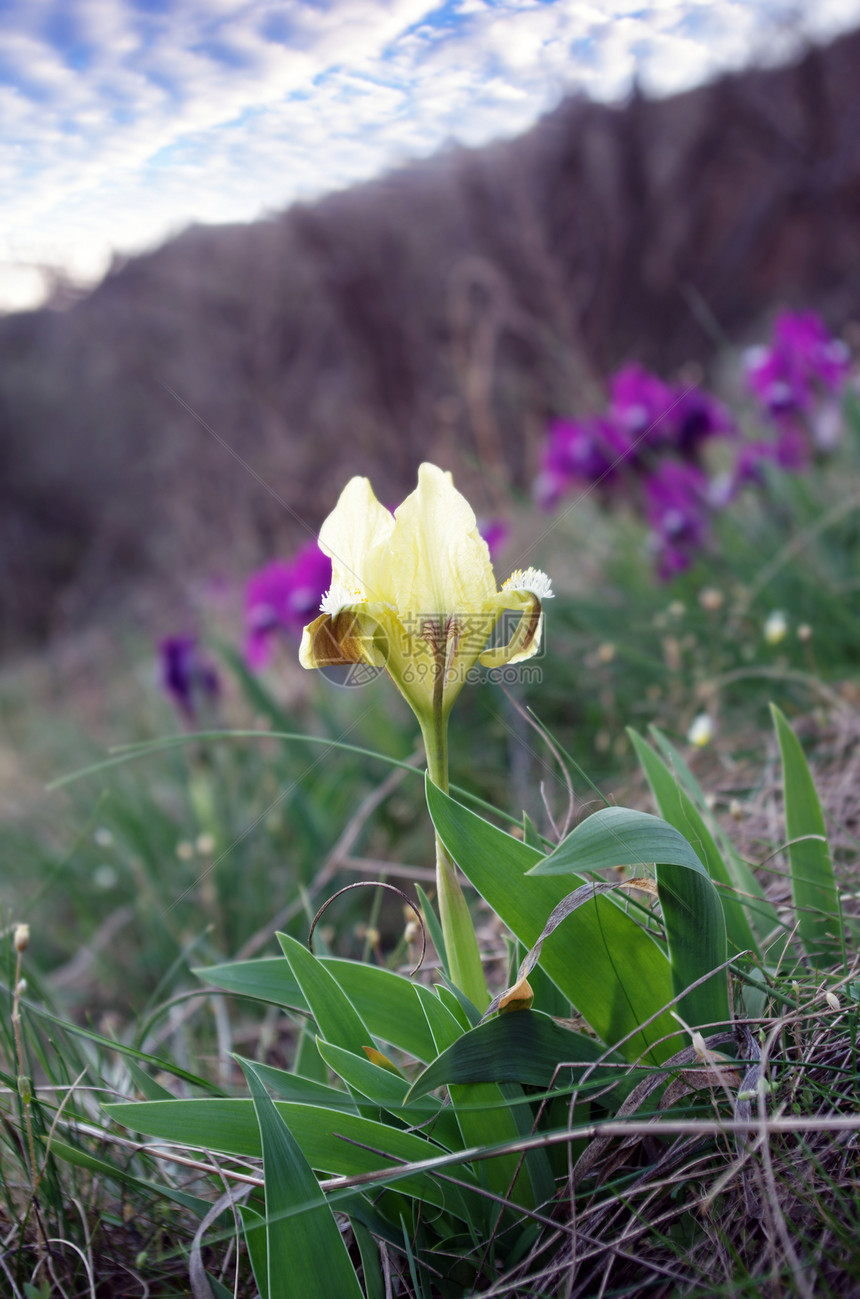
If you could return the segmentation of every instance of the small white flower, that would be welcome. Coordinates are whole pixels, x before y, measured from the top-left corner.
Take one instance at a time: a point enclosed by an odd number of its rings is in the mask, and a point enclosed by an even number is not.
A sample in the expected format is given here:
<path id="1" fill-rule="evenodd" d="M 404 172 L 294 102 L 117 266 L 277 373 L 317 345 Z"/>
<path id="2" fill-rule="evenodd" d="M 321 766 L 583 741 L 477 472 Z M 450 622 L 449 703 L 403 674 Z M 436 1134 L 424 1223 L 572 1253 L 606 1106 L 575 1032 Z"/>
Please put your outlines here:
<path id="1" fill-rule="evenodd" d="M 714 732 L 714 722 L 708 713 L 701 713 L 693 721 L 687 733 L 687 739 L 689 743 L 697 747 L 704 747 L 712 740 Z"/>
<path id="2" fill-rule="evenodd" d="M 113 843 L 113 833 L 106 827 L 100 826 L 95 829 L 93 837 L 96 844 L 101 847 L 110 847 Z"/>
<path id="3" fill-rule="evenodd" d="M 525 570 L 518 569 L 513 572 L 503 584 L 502 590 L 514 590 L 528 592 L 534 595 L 541 601 L 555 597 L 551 589 L 551 580 L 547 574 L 533 567 L 529 567 Z"/>
<path id="4" fill-rule="evenodd" d="M 788 622 L 785 614 L 778 610 L 771 613 L 764 624 L 763 633 L 765 641 L 770 645 L 775 645 L 781 642 L 787 634 Z"/>

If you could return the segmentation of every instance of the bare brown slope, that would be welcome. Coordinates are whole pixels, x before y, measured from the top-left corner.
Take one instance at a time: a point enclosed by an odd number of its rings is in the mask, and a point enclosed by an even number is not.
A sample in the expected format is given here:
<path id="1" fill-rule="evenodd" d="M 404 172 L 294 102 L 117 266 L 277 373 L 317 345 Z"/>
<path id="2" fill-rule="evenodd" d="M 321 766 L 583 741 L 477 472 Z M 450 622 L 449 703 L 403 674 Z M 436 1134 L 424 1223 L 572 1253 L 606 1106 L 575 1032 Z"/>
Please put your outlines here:
<path id="1" fill-rule="evenodd" d="M 5 646 L 84 620 L 141 585 L 167 593 L 188 576 L 221 567 L 238 572 L 271 553 L 288 550 L 319 522 L 350 472 L 370 472 L 381 498 L 396 501 L 426 455 L 460 466 L 474 456 L 486 471 L 473 488 L 483 509 L 492 506 L 494 478 L 527 488 L 546 414 L 599 399 L 600 377 L 631 356 L 667 374 L 691 358 L 706 362 L 722 337 L 742 342 L 753 323 L 779 303 L 816 304 L 837 327 L 856 313 L 860 285 L 860 34 L 854 34 L 788 68 L 733 76 L 688 94 L 653 103 L 637 97 L 618 110 L 572 98 L 518 140 L 475 151 L 459 151 L 248 227 L 193 228 L 158 251 L 118 267 L 96 291 L 64 312 L 45 311 L 0 321 L 0 589 Z"/>

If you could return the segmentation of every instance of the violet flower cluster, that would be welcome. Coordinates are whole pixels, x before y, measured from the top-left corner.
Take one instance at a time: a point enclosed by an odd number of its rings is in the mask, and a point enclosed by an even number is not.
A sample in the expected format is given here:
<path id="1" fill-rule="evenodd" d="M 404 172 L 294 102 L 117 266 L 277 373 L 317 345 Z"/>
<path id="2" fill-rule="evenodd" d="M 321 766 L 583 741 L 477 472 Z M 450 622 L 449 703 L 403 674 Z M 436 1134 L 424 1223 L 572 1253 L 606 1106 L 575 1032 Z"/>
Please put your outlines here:
<path id="1" fill-rule="evenodd" d="M 545 508 L 554 508 L 567 494 L 597 491 L 605 501 L 632 500 L 648 522 L 659 577 L 665 581 L 688 568 L 706 542 L 713 512 L 728 505 L 746 483 L 763 484 L 765 463 L 793 472 L 806 468 L 816 453 L 832 450 L 841 434 L 841 399 L 851 367 L 846 345 L 830 335 L 818 314 L 782 313 L 775 322 L 771 344 L 746 353 L 746 371 L 749 388 L 772 435 L 766 439 L 745 440 L 727 409 L 706 391 L 692 385 L 668 384 L 638 365 L 628 365 L 611 379 L 607 412 L 577 420 L 556 420 L 550 425 L 535 486 L 536 499 Z M 734 441 L 733 466 L 718 478 L 709 478 L 706 463 L 706 446 L 717 437 Z"/>
<path id="2" fill-rule="evenodd" d="M 741 473 L 753 477 L 758 463 L 765 461 L 794 472 L 807 468 L 816 452 L 831 452 L 841 436 L 841 399 L 851 368 L 850 354 L 844 342 L 832 337 L 818 314 L 811 311 L 800 313 L 782 313 L 775 321 L 771 346 L 751 348 L 745 355 L 747 384 L 758 406 L 774 434 L 773 439 L 753 443 L 747 447 Z"/>
<path id="3" fill-rule="evenodd" d="M 597 491 L 608 501 L 621 495 L 636 501 L 649 522 L 660 578 L 667 579 L 687 568 L 706 539 L 710 512 L 709 483 L 704 467 L 704 448 L 713 437 L 734 438 L 737 431 L 729 412 L 710 394 L 692 385 L 671 385 L 634 363 L 619 371 L 611 381 L 607 413 L 581 420 L 556 420 L 549 428 L 536 487 L 537 502 L 552 509 L 567 493 Z"/>

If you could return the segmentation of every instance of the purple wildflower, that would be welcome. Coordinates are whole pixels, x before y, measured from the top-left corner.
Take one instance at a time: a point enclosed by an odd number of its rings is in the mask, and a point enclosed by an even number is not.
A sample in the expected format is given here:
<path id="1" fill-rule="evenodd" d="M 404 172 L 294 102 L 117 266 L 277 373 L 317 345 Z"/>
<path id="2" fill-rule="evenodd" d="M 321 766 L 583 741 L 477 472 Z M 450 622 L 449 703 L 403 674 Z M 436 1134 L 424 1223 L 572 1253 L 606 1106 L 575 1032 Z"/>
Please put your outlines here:
<path id="1" fill-rule="evenodd" d="M 660 379 L 637 364 L 630 364 L 615 374 L 610 384 L 609 416 L 627 431 L 633 444 L 646 441 L 649 447 L 660 445 L 671 439 L 671 411 L 675 398 L 670 388 Z"/>
<path id="2" fill-rule="evenodd" d="M 819 316 L 813 312 L 780 314 L 775 324 L 772 345 L 768 348 L 753 348 L 747 355 L 747 379 L 754 396 L 782 432 L 788 432 L 789 446 L 780 453 L 780 462 L 787 468 L 799 468 L 806 464 L 809 453 L 799 454 L 797 437 L 811 434 L 814 444 L 829 449 L 838 438 L 838 421 L 834 419 L 834 401 L 841 392 L 850 369 L 850 356 L 845 345 L 830 335 Z"/>
<path id="3" fill-rule="evenodd" d="M 730 499 L 735 486 L 731 477 L 712 489 L 701 466 L 703 443 L 714 436 L 736 436 L 737 430 L 729 411 L 710 394 L 696 387 L 668 384 L 634 362 L 617 372 L 611 382 L 607 415 L 578 421 L 556 421 L 549 430 L 534 494 L 543 506 L 554 506 L 565 491 L 577 485 L 623 487 L 646 513 L 652 530 L 660 575 L 664 580 L 688 567 L 706 537 L 711 508 Z"/>
<path id="4" fill-rule="evenodd" d="M 564 493 L 572 488 L 595 485 L 613 477 L 616 469 L 630 451 L 630 440 L 625 431 L 612 421 L 601 416 L 580 421 L 556 420 L 550 426 L 542 457 L 541 470 L 535 485 L 535 497 L 543 508 L 552 508 Z"/>
<path id="5" fill-rule="evenodd" d="M 690 566 L 696 553 L 703 545 L 708 529 L 707 478 L 696 466 L 667 461 L 645 483 L 648 518 L 658 559 L 658 573 L 662 580 L 668 580 Z"/>
<path id="6" fill-rule="evenodd" d="M 251 670 L 258 670 L 264 666 L 270 654 L 272 634 L 282 631 L 299 638 L 304 627 L 318 611 L 322 597 L 331 584 L 331 561 L 319 549 L 314 539 L 300 549 L 290 562 L 273 561 L 253 574 L 248 581 L 245 594 L 245 659 Z"/>
<path id="7" fill-rule="evenodd" d="M 632 364 L 619 371 L 612 380 L 610 390 L 610 417 L 627 430 L 636 448 L 641 445 L 642 450 L 673 449 L 685 460 L 695 462 L 699 459 L 702 443 L 712 435 L 732 436 L 735 431 L 734 422 L 725 407 L 709 394 L 694 386 L 676 385 L 670 386 L 638 365 Z"/>
<path id="8" fill-rule="evenodd" d="M 840 393 L 850 368 L 850 355 L 844 343 L 830 335 L 821 319 L 814 311 L 802 313 L 784 313 L 777 319 L 774 330 L 774 343 L 770 353 L 779 358 L 788 372 L 811 383 L 816 383 L 832 393 Z"/>
<path id="9" fill-rule="evenodd" d="M 678 386 L 673 391 L 674 404 L 671 415 L 674 446 L 683 459 L 696 462 L 700 454 L 702 443 L 713 436 L 734 437 L 737 431 L 734 421 L 726 408 L 708 393 L 699 388 Z"/>
<path id="10" fill-rule="evenodd" d="M 200 706 L 213 703 L 218 697 L 220 690 L 219 678 L 213 665 L 200 651 L 195 637 L 190 635 L 177 635 L 162 639 L 159 646 L 162 687 L 188 722 L 193 721 Z"/>

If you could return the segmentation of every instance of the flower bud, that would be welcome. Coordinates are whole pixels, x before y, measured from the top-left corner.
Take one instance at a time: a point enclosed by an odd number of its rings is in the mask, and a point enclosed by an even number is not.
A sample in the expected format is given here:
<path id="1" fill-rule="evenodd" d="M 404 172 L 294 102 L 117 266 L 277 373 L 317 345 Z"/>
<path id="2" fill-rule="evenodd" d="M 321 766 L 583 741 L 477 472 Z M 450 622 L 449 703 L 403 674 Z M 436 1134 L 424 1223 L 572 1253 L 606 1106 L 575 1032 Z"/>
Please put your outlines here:
<path id="1" fill-rule="evenodd" d="M 15 926 L 13 941 L 15 952 L 22 953 L 28 948 L 30 934 L 29 925 L 25 923 L 20 923 Z"/>

